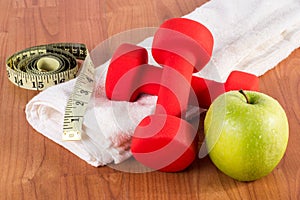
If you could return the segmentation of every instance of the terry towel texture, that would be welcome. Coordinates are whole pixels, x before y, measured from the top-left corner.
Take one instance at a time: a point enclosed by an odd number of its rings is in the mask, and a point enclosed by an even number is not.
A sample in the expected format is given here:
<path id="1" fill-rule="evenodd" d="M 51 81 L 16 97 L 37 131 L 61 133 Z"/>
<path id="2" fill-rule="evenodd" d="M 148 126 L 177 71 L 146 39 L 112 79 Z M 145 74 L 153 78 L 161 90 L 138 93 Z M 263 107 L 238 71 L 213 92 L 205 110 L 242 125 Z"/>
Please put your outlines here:
<path id="1" fill-rule="evenodd" d="M 292 51 L 300 46 L 300 0 L 294 0 L 221 0 L 212 0 L 184 17 L 197 21 L 207 26 L 212 33 L 215 41 L 212 59 L 204 69 L 196 74 L 199 76 L 218 81 L 225 81 L 230 72 L 234 70 L 244 71 L 259 76 L 275 66 L 289 55 Z M 68 99 L 74 85 L 74 80 L 49 88 L 36 96 L 26 105 L 26 116 L 28 121 L 33 128 L 50 139 L 64 147 L 93 166 L 105 165 L 112 162 L 119 163 L 131 156 L 129 144 L 131 136 L 139 121 L 154 111 L 157 97 L 145 95 L 135 103 L 110 101 L 106 98 L 104 89 L 105 75 L 108 64 L 107 62 L 96 69 L 96 79 L 98 80 L 94 94 L 89 104 L 84 120 L 84 132 L 82 141 L 65 142 L 61 140 L 64 110 Z M 148 38 L 138 45 L 146 47 L 151 47 L 152 38 Z M 191 108 L 186 115 L 191 118 L 200 111 L 196 108 Z"/>

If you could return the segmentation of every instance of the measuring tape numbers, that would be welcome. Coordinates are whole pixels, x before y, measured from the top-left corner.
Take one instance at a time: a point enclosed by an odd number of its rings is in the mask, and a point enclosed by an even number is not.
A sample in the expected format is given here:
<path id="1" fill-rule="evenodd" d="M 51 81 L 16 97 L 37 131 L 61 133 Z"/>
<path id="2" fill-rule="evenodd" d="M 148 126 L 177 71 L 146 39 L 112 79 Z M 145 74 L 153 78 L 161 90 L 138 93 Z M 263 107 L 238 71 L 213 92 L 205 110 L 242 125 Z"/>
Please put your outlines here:
<path id="1" fill-rule="evenodd" d="M 80 73 L 75 84 L 73 92 L 70 97 L 67 104 L 65 111 L 64 120 L 62 140 L 66 141 L 77 140 L 81 140 L 82 136 L 82 130 L 83 118 L 89 102 L 89 100 L 93 91 L 94 85 L 94 74 L 95 70 L 94 65 L 91 59 L 88 53 L 84 62 Z"/>
<path id="2" fill-rule="evenodd" d="M 31 47 L 18 52 L 9 57 L 6 61 L 6 67 L 8 78 L 12 83 L 22 88 L 33 90 L 43 90 L 49 87 L 73 79 L 78 75 L 74 88 L 65 109 L 62 140 L 66 141 L 73 140 L 81 140 L 83 118 L 94 87 L 94 66 L 87 49 L 84 44 L 74 43 L 56 43 L 54 44 L 50 44 Z M 79 73 L 78 72 L 79 68 L 77 60 L 84 60 Z"/>
<path id="3" fill-rule="evenodd" d="M 8 78 L 12 83 L 22 88 L 33 90 L 43 90 L 49 87 L 66 81 L 75 78 L 78 70 L 78 64 L 77 60 L 84 60 L 87 54 L 87 49 L 84 44 L 70 43 L 57 43 L 51 44 L 37 46 L 28 48 L 18 52 L 9 57 L 6 62 L 6 67 Z"/>

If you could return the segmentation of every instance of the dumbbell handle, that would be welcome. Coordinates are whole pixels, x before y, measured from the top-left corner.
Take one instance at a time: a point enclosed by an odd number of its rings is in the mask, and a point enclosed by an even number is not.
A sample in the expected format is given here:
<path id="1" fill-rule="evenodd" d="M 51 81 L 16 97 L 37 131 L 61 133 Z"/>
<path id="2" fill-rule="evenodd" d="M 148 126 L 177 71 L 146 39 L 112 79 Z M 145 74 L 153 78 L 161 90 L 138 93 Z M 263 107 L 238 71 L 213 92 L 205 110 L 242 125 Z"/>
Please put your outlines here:
<path id="1" fill-rule="evenodd" d="M 180 58 L 180 56 L 173 54 L 171 58 L 164 63 L 161 75 L 160 85 L 157 96 L 158 96 L 157 104 L 155 112 L 157 114 L 165 114 L 175 116 L 182 118 L 185 114 L 187 108 L 190 90 L 190 85 L 194 68 L 193 66 L 184 59 Z"/>

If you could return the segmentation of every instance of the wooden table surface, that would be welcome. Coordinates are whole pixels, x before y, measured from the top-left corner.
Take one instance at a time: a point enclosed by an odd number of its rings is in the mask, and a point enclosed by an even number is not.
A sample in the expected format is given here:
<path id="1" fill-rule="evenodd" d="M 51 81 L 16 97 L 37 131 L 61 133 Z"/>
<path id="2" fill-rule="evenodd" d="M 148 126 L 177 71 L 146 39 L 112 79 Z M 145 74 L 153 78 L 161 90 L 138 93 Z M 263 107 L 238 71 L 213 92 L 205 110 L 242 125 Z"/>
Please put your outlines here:
<path id="1" fill-rule="evenodd" d="M 205 0 L 190 0 L 186 1 L 170 0 L 92 0 L 86 1 L 72 0 L 0 0 L 0 52 L 2 67 L 0 71 L 0 100 L 1 104 L 0 127 L 0 199 L 146 199 L 270 199 L 300 199 L 300 106 L 299 102 L 300 92 L 300 49 L 295 50 L 287 59 L 283 61 L 274 69 L 268 72 L 260 78 L 261 91 L 277 99 L 285 109 L 289 120 L 290 130 L 290 136 L 286 154 L 280 163 L 271 174 L 257 181 L 246 183 L 235 181 L 217 170 L 208 157 L 197 159 L 189 169 L 180 173 L 163 173 L 159 172 L 143 173 L 127 173 L 107 167 L 96 168 L 91 166 L 61 147 L 35 131 L 26 121 L 24 110 L 26 103 L 38 92 L 20 89 L 9 82 L 6 75 L 5 60 L 10 54 L 27 47 L 41 44 L 59 42 L 78 42 L 85 43 L 91 49 L 104 40 L 118 33 L 135 28 L 152 27 L 158 27 L 165 19 L 181 16 L 190 12 L 205 2 Z"/>

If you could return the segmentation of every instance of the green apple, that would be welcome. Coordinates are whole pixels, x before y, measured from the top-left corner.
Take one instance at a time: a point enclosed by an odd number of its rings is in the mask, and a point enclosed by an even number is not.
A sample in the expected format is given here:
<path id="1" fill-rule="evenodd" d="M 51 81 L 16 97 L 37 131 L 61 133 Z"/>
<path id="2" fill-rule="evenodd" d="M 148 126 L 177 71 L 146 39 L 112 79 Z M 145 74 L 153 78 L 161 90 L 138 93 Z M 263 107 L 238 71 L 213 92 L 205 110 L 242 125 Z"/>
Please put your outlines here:
<path id="1" fill-rule="evenodd" d="M 224 173 L 233 178 L 240 181 L 251 181 L 256 180 L 267 175 L 275 168 L 282 158 L 285 152 L 288 143 L 289 131 L 288 121 L 285 112 L 277 100 L 265 94 L 259 92 L 239 90 L 227 92 L 221 95 L 212 103 L 205 116 L 204 127 L 205 138 L 207 150 L 212 161 L 216 166 L 220 170 Z"/>

